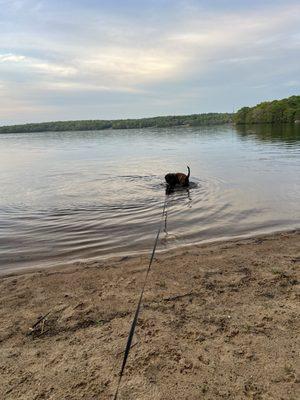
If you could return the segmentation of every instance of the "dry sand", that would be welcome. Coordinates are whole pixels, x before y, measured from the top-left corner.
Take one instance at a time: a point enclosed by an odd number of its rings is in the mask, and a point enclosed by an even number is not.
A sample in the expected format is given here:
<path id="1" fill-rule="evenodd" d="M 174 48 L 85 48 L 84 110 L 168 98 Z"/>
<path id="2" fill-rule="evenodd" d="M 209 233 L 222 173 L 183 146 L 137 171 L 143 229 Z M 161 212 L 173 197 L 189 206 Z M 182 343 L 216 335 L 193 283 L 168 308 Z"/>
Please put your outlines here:
<path id="1" fill-rule="evenodd" d="M 300 398 L 299 358 L 299 291 L 300 231 L 241 240 L 195 246 L 157 255 L 150 275 L 136 332 L 120 392 L 120 399 L 160 400 L 187 399 L 268 399 L 295 400 Z M 5 400 L 38 399 L 112 399 L 122 358 L 122 354 L 144 276 L 148 258 L 141 256 L 88 263 L 78 263 L 70 267 L 30 271 L 2 276 L 0 280 L 1 317 L 0 338 L 0 398 Z M 51 311 L 44 324 L 39 323 L 32 335 L 27 333 L 39 316 Z"/>

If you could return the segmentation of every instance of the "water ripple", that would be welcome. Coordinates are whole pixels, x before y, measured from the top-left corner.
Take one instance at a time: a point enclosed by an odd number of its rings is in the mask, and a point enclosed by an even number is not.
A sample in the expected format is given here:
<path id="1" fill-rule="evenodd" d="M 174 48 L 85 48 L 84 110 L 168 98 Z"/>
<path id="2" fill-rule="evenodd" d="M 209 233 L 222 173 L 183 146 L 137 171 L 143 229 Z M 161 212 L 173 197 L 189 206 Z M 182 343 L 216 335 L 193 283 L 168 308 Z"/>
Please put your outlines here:
<path id="1" fill-rule="evenodd" d="M 26 135 L 1 135 L 0 140 L 5 141 L 5 146 L 0 147 L 0 183 L 2 190 L 0 197 L 0 269 L 9 269 L 35 265 L 39 266 L 62 262 L 90 259 L 146 251 L 151 247 L 160 220 L 165 194 L 164 174 L 169 171 L 185 170 L 187 161 L 191 166 L 192 172 L 190 188 L 178 190 L 168 197 L 168 216 L 166 229 L 161 235 L 159 249 L 166 249 L 185 244 L 265 233 L 283 229 L 291 229 L 300 226 L 300 172 L 299 167 L 300 133 L 293 131 L 285 142 L 281 131 L 272 142 L 272 131 L 263 135 L 257 126 L 249 132 L 245 131 L 240 132 L 228 127 L 214 127 L 168 130 L 156 130 L 104 133 L 99 132 L 58 134 L 54 133 Z"/>

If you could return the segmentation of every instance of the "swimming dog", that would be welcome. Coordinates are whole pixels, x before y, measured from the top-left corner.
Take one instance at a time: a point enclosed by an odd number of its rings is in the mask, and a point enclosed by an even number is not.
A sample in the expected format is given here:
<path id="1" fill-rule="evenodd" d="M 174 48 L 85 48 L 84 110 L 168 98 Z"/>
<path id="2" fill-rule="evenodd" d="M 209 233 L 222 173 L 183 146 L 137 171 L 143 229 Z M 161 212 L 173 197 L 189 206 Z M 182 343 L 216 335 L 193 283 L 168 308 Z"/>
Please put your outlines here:
<path id="1" fill-rule="evenodd" d="M 188 187 L 189 185 L 190 169 L 187 165 L 188 173 L 187 175 L 183 173 L 167 173 L 169 174 L 165 175 L 165 179 L 167 183 L 167 192 L 172 192 L 174 189 L 176 185 L 178 185 L 182 187 Z"/>

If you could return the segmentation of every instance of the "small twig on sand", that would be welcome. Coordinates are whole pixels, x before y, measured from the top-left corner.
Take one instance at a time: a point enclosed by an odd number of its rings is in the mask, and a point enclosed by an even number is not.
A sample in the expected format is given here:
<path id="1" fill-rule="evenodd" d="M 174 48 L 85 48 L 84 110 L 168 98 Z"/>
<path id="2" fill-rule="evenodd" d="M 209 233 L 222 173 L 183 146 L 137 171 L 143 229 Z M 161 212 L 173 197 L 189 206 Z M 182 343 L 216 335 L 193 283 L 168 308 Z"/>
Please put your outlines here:
<path id="1" fill-rule="evenodd" d="M 179 295 L 178 295 L 166 298 L 163 298 L 164 301 L 171 301 L 186 297 L 190 296 L 194 294 L 193 292 L 190 292 L 185 294 Z"/>
<path id="2" fill-rule="evenodd" d="M 41 323 L 42 323 L 41 331 L 41 335 L 44 331 L 45 320 L 46 318 L 50 313 L 51 311 L 49 311 L 49 312 L 39 318 L 38 319 L 29 329 L 29 331 L 28 335 L 32 334 L 33 336 L 36 333 L 38 325 Z"/>
<path id="3" fill-rule="evenodd" d="M 139 339 L 137 336 L 137 339 L 137 341 L 130 346 L 130 349 L 137 345 L 140 341 L 141 340 L 138 340 Z M 115 355 L 118 356 L 124 353 L 125 350 L 123 350 L 119 352 Z"/>
<path id="4" fill-rule="evenodd" d="M 136 342 L 133 344 L 132 344 L 130 348 L 132 348 L 138 344 L 139 342 L 138 341 Z M 124 350 L 121 351 L 116 354 L 118 356 L 124 353 Z"/>

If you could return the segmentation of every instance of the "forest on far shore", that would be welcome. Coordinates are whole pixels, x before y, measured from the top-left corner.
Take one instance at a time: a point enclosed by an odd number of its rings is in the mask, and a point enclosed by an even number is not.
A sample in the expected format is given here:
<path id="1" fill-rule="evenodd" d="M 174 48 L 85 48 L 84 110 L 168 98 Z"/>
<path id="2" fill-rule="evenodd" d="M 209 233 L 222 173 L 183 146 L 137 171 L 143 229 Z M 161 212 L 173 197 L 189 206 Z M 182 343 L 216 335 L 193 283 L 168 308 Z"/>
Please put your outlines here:
<path id="1" fill-rule="evenodd" d="M 89 130 L 122 129 L 147 128 L 149 127 L 160 128 L 186 126 L 194 126 L 217 125 L 230 123 L 243 124 L 261 124 L 292 123 L 296 121 L 300 121 L 300 96 L 293 96 L 280 100 L 276 100 L 267 102 L 263 102 L 253 107 L 243 107 L 235 113 L 209 113 L 175 116 L 164 116 L 136 119 L 100 120 L 85 120 L 32 123 L 4 126 L 0 126 L 0 133 L 18 133 L 33 132 L 56 131 L 82 131 Z"/>
<path id="2" fill-rule="evenodd" d="M 54 131 L 76 131 L 93 130 L 116 129 L 127 129 L 142 128 L 155 127 L 159 128 L 181 126 L 191 126 L 212 125 L 229 123 L 233 121 L 233 114 L 227 113 L 208 113 L 204 114 L 197 114 L 181 116 L 164 116 L 148 118 L 134 119 L 104 120 L 89 120 L 67 121 L 48 122 L 38 123 L 31 123 L 20 125 L 0 126 L 0 133 L 16 133 Z"/>
<path id="3" fill-rule="evenodd" d="M 293 96 L 280 100 L 276 100 L 267 102 L 263 102 L 253 107 L 243 107 L 235 114 L 234 118 L 234 122 L 238 124 L 249 124 L 266 123 L 270 124 L 281 123 L 293 123 L 296 121 L 300 121 L 300 96 Z"/>

